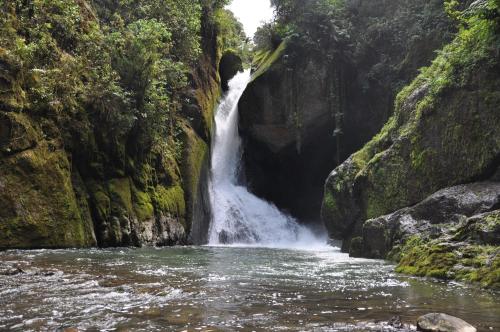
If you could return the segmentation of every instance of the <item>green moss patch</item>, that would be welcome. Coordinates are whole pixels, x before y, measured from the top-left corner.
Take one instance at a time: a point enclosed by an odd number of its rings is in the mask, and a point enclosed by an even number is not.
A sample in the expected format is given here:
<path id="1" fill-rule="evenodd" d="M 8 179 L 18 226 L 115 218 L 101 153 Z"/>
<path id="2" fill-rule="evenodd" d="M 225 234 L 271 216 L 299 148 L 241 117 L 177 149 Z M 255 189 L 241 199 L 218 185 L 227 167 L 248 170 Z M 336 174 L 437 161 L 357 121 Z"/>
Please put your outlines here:
<path id="1" fill-rule="evenodd" d="M 476 245 L 461 243 L 450 243 L 435 241 L 427 242 L 416 236 L 408 240 L 403 247 L 400 254 L 400 261 L 395 271 L 402 273 L 428 277 L 433 277 L 443 279 L 452 279 L 466 282 L 477 283 L 484 287 L 500 289 L 500 248 L 494 246 Z"/>
<path id="2" fill-rule="evenodd" d="M 152 202 L 151 197 L 148 193 L 137 190 L 134 185 L 132 188 L 132 193 L 133 209 L 139 221 L 145 221 L 150 219 L 154 217 L 154 210 Z"/>
<path id="3" fill-rule="evenodd" d="M 0 248 L 31 248 L 78 247 L 90 246 L 95 244 L 94 237 L 92 233 L 81 214 L 71 179 L 70 166 L 64 151 L 51 151 L 42 140 L 37 148 L 28 150 L 2 160 L 0 164 L 0 177 L 2 184 L 2 192 L 0 196 L 0 229 Z"/>
<path id="4" fill-rule="evenodd" d="M 278 60 L 279 60 L 284 53 L 286 49 L 287 44 L 285 39 L 274 51 L 261 51 L 257 53 L 254 59 L 253 66 L 256 66 L 256 71 L 252 75 L 252 82 L 258 78 L 262 75 Z"/>

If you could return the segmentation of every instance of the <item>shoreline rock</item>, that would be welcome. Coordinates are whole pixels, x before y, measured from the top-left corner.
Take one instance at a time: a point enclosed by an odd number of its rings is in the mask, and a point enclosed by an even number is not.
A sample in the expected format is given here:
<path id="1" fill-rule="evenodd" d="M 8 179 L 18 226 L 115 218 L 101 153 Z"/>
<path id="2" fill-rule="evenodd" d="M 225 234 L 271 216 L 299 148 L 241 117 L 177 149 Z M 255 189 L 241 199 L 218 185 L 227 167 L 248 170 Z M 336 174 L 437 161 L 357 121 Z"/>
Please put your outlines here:
<path id="1" fill-rule="evenodd" d="M 463 320 L 459 318 L 442 313 L 430 313 L 425 315 L 418 318 L 417 325 L 417 330 L 425 332 L 475 332 L 478 330 L 468 323 Z"/>

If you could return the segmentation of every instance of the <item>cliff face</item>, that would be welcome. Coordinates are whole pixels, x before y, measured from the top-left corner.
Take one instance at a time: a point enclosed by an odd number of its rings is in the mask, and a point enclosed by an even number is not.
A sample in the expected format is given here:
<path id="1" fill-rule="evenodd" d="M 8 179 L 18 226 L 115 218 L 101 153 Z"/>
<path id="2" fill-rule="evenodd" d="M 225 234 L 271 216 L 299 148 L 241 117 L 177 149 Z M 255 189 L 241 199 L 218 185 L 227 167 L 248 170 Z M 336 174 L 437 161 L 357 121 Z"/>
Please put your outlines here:
<path id="1" fill-rule="evenodd" d="M 240 117 L 240 131 L 244 141 L 244 158 L 245 173 L 253 191 L 304 220 L 318 220 L 322 197 L 324 180 L 334 166 L 358 149 L 380 129 L 391 114 L 394 97 L 397 91 L 416 75 L 418 68 L 429 63 L 433 56 L 433 52 L 449 40 L 452 26 L 444 13 L 441 1 L 346 1 L 335 19 L 344 30 L 328 33 L 331 39 L 319 41 L 317 49 L 293 35 L 285 39 L 277 49 L 257 54 L 254 77 L 239 103 Z M 311 28 L 303 34 L 312 36 L 323 22 L 311 22 Z"/>
<path id="2" fill-rule="evenodd" d="M 154 5 L 137 8 L 103 2 L 92 6 L 87 1 L 71 1 L 62 3 L 32 3 L 2 2 L 0 64 L 0 248 L 35 248 L 138 245 L 150 244 L 165 245 L 203 242 L 210 216 L 207 183 L 213 109 L 219 95 L 220 86 L 217 70 L 221 47 L 212 5 L 204 2 L 186 7 L 173 1 L 158 10 L 152 9 L 157 17 L 139 17 Z M 167 15 L 179 15 L 182 19 L 162 21 L 165 7 Z M 190 61 L 191 49 L 201 55 Z M 186 83 L 171 87 L 169 81 Z M 171 49 L 168 57 L 161 53 Z M 169 21 L 182 26 L 170 25 Z"/>
<path id="3" fill-rule="evenodd" d="M 423 69 L 420 75 L 398 95 L 394 115 L 378 135 L 330 174 L 326 183 L 322 211 L 322 217 L 332 237 L 344 239 L 344 249 L 357 256 L 391 258 L 400 263 L 399 271 L 425 275 L 481 282 L 488 286 L 498 286 L 498 217 L 498 185 L 488 182 L 472 184 L 467 187 L 444 188 L 479 181 L 497 181 L 500 164 L 500 114 L 498 110 L 500 103 L 500 61 L 499 52 L 498 3 L 484 1 L 475 3 L 466 13 L 462 28 L 455 40 L 441 51 L 430 67 Z M 481 273 L 471 274 L 471 265 L 481 269 Z"/>

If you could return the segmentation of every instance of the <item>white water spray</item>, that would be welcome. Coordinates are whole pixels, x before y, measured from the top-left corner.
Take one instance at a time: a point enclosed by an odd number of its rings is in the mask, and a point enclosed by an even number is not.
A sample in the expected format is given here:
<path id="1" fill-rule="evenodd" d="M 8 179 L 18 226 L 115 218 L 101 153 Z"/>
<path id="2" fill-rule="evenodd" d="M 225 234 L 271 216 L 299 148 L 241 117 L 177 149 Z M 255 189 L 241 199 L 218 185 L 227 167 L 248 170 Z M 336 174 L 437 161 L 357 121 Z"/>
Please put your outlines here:
<path id="1" fill-rule="evenodd" d="M 279 247 L 304 247 L 325 245 L 326 241 L 317 239 L 310 230 L 300 225 L 291 217 L 279 211 L 277 207 L 255 196 L 242 184 L 238 182 L 238 175 L 242 153 L 241 146 L 241 139 L 238 132 L 238 113 L 237 104 L 250 79 L 250 72 L 248 70 L 236 75 L 229 83 L 229 91 L 220 104 L 215 117 L 216 127 L 216 134 L 213 146 L 210 192 L 210 196 L 213 215 L 209 233 L 209 245 L 227 244 L 234 245 L 249 245 Z"/>

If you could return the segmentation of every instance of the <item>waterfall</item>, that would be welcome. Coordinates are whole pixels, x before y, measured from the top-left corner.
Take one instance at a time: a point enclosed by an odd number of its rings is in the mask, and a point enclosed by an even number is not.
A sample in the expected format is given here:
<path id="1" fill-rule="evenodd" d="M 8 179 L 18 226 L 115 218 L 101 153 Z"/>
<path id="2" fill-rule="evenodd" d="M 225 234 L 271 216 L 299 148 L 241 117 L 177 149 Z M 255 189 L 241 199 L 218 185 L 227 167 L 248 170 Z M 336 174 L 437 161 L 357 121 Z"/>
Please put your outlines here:
<path id="1" fill-rule="evenodd" d="M 238 132 L 238 113 L 237 104 L 250 79 L 250 71 L 248 70 L 236 75 L 229 83 L 229 90 L 219 105 L 215 116 L 216 130 L 213 146 L 210 187 L 210 198 L 213 214 L 209 232 L 209 245 L 233 244 L 257 245 L 279 247 L 290 247 L 314 245 L 321 241 L 324 245 L 325 241 L 317 239 L 309 229 L 297 223 L 295 219 L 283 213 L 274 205 L 259 198 L 250 192 L 243 183 L 238 180 L 242 154 L 241 139 Z"/>

